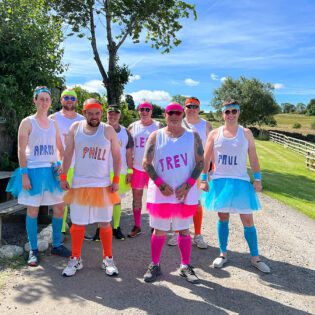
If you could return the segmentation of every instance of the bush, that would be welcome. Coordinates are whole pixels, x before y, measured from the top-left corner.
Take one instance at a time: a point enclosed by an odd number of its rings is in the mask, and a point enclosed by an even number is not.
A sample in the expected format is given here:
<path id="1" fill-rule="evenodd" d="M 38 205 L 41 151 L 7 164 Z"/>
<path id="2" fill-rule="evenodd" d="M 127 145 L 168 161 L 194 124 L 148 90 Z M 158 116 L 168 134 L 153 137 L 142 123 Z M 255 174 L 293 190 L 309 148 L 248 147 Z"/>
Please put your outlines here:
<path id="1" fill-rule="evenodd" d="M 315 122 L 313 122 L 312 124 L 311 122 L 311 127 L 309 127 L 313 130 L 315 130 Z"/>
<path id="2" fill-rule="evenodd" d="M 303 126 L 299 123 L 294 123 L 292 127 L 292 128 L 297 129 L 299 129 Z"/>

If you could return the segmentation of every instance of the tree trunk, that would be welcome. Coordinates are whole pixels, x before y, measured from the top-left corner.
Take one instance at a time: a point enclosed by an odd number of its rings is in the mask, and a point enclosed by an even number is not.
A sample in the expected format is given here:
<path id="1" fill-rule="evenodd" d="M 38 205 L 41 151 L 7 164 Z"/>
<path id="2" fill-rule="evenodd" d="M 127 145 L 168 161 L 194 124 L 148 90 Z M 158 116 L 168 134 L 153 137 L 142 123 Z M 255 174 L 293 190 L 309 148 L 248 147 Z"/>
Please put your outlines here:
<path id="1" fill-rule="evenodd" d="M 107 98 L 108 104 L 113 105 L 118 105 L 119 103 L 119 97 L 116 92 L 115 85 L 116 77 L 115 79 L 116 57 L 116 52 L 109 48 L 108 50 L 109 54 L 108 69 L 108 78 L 106 87 L 107 93 Z"/>

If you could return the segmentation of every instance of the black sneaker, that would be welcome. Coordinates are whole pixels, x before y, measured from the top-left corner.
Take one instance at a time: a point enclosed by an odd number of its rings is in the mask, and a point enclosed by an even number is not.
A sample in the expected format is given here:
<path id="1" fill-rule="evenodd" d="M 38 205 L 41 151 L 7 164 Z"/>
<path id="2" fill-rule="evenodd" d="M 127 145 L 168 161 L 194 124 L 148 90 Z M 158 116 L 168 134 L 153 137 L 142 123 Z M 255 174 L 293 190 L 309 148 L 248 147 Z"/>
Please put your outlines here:
<path id="1" fill-rule="evenodd" d="M 93 238 L 93 241 L 100 241 L 99 230 L 99 228 L 97 228 L 95 232 L 95 234 Z"/>
<path id="2" fill-rule="evenodd" d="M 179 271 L 179 275 L 184 278 L 189 282 L 195 284 L 199 283 L 199 280 L 194 271 L 192 266 L 188 265 L 184 267 L 181 267 Z"/>
<path id="3" fill-rule="evenodd" d="M 125 236 L 122 232 L 120 228 L 121 227 L 117 227 L 117 229 L 113 229 L 113 235 L 114 235 L 116 239 L 123 240 L 125 240 Z"/>
<path id="4" fill-rule="evenodd" d="M 93 236 L 92 236 L 87 233 L 85 233 L 84 236 L 84 240 L 91 241 L 93 240 Z"/>
<path id="5" fill-rule="evenodd" d="M 39 254 L 38 250 L 30 250 L 29 255 L 27 262 L 28 266 L 35 267 L 37 267 L 39 264 Z"/>
<path id="6" fill-rule="evenodd" d="M 61 245 L 57 247 L 52 247 L 51 252 L 52 255 L 56 255 L 62 257 L 70 257 L 71 255 L 71 251 L 64 246 L 65 245 Z"/>
<path id="7" fill-rule="evenodd" d="M 160 274 L 161 276 L 161 269 L 160 265 L 154 265 L 152 262 L 149 266 L 147 271 L 144 276 L 144 281 L 147 282 L 152 282 L 156 281 L 157 278 Z"/>

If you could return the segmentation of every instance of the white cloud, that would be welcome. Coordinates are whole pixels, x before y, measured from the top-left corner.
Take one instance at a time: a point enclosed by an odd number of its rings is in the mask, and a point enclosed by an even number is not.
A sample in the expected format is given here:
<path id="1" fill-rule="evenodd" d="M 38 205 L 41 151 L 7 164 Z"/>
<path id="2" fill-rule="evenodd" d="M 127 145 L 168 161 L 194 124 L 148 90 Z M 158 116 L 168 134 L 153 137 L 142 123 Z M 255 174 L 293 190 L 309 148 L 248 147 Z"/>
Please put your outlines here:
<path id="1" fill-rule="evenodd" d="M 153 102 L 168 102 L 171 100 L 171 96 L 168 92 L 159 90 L 152 91 L 150 90 L 140 90 L 140 91 L 129 93 L 133 98 L 135 102 L 135 103 L 139 103 L 146 100 L 146 101 Z"/>
<path id="2" fill-rule="evenodd" d="M 226 77 L 221 77 L 220 80 L 222 83 L 228 78 Z"/>
<path id="3" fill-rule="evenodd" d="M 194 81 L 194 80 L 190 78 L 186 78 L 188 79 L 184 79 L 186 80 L 184 81 L 187 86 L 195 86 L 199 85 L 200 82 L 198 81 Z"/>
<path id="4" fill-rule="evenodd" d="M 277 90 L 278 89 L 283 89 L 285 87 L 284 84 L 280 83 L 276 83 L 272 85 L 275 87 L 273 88 Z"/>
<path id="5" fill-rule="evenodd" d="M 88 91 L 89 92 L 93 92 L 104 93 L 105 89 L 102 81 L 100 80 L 91 80 L 81 84 L 75 84 L 75 86 L 79 86 L 84 89 Z"/>
<path id="6" fill-rule="evenodd" d="M 218 75 L 217 75 L 213 73 L 210 74 L 212 75 L 210 75 L 212 80 L 217 81 L 218 79 Z"/>
<path id="7" fill-rule="evenodd" d="M 141 76 L 139 75 L 131 75 L 133 76 L 129 76 L 129 83 L 132 83 L 133 82 L 141 79 Z"/>

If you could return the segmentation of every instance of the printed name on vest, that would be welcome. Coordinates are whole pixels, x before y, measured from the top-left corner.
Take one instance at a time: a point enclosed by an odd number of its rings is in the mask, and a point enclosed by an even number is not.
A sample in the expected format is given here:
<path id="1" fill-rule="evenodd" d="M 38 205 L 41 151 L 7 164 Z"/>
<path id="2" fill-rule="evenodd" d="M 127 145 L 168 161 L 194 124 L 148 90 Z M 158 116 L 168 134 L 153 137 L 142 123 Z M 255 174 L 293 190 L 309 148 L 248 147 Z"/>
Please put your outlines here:
<path id="1" fill-rule="evenodd" d="M 105 160 L 106 149 L 98 147 L 84 147 L 83 150 L 83 159 L 86 158 L 90 159 Z"/>
<path id="2" fill-rule="evenodd" d="M 47 155 L 54 155 L 54 146 L 52 145 L 36 145 L 34 148 L 34 156 Z"/>
<path id="3" fill-rule="evenodd" d="M 147 141 L 148 137 L 138 137 L 140 138 L 135 138 L 135 147 L 140 148 L 138 147 L 143 148 L 144 148 Z"/>
<path id="4" fill-rule="evenodd" d="M 228 155 L 224 155 L 220 154 L 218 156 L 218 164 L 225 165 L 238 165 L 237 160 L 237 156 L 231 155 L 233 156 Z"/>
<path id="5" fill-rule="evenodd" d="M 187 166 L 187 153 L 185 153 L 183 154 L 175 155 L 171 157 L 172 156 L 166 156 L 168 157 L 159 160 L 160 166 L 161 164 L 162 172 L 163 172 L 166 170 L 174 169 L 175 168 L 179 168 L 184 165 L 185 166 Z"/>

